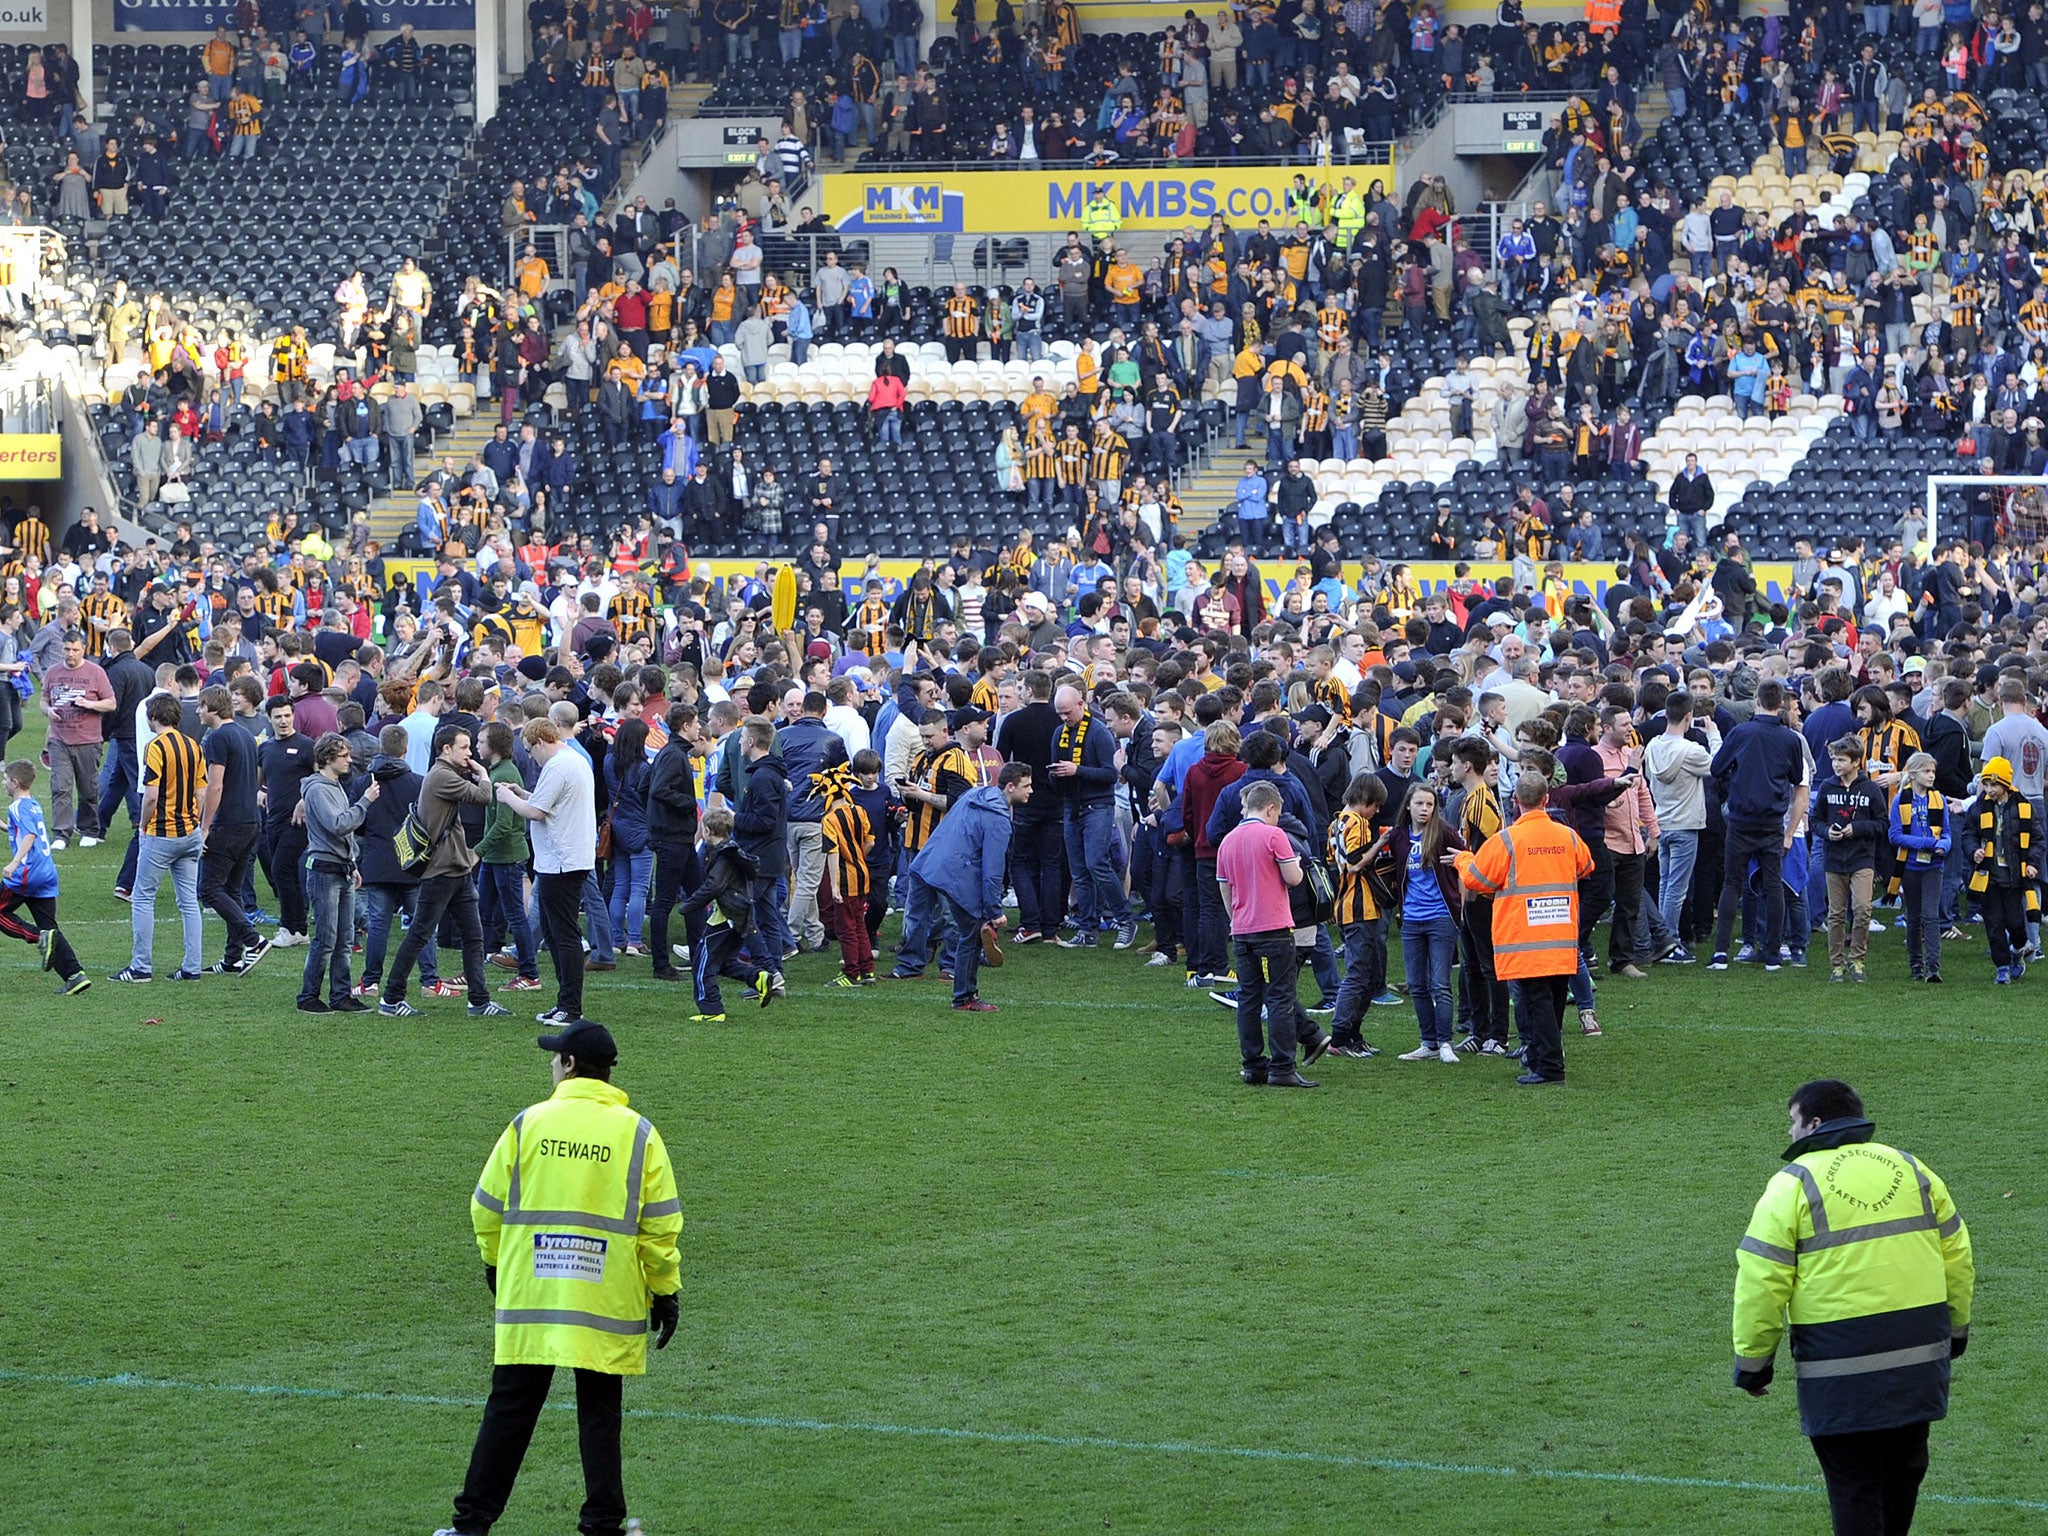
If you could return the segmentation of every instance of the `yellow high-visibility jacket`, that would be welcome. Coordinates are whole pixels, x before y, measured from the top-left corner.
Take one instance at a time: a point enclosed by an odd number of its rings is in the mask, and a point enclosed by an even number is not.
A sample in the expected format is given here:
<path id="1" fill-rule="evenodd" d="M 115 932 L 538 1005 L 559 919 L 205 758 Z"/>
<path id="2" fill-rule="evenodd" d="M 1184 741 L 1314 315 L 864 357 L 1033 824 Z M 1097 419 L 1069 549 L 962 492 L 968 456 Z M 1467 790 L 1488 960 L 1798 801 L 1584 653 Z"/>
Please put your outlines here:
<path id="1" fill-rule="evenodd" d="M 1771 1361 L 1789 1320 L 1802 1430 L 1808 1436 L 1893 1428 L 1945 1417 L 1950 1376 L 1951 1338 L 1968 1335 L 1975 1271 L 1969 1235 L 1942 1180 L 1907 1153 L 1873 1140 L 1869 1121 L 1835 1120 L 1788 1150 L 1791 1159 L 1768 1183 L 1738 1247 L 1732 1330 L 1737 1372 L 1760 1370 Z"/>
<path id="2" fill-rule="evenodd" d="M 473 1194 L 471 1218 L 484 1263 L 497 1269 L 495 1363 L 567 1366 L 621 1375 L 645 1374 L 650 1296 L 680 1291 L 678 1237 L 683 1224 L 673 1170 L 661 1136 L 648 1120 L 628 1108 L 626 1092 L 596 1079 L 571 1077 L 558 1084 L 552 1097 L 515 1117 L 494 1148 Z"/>

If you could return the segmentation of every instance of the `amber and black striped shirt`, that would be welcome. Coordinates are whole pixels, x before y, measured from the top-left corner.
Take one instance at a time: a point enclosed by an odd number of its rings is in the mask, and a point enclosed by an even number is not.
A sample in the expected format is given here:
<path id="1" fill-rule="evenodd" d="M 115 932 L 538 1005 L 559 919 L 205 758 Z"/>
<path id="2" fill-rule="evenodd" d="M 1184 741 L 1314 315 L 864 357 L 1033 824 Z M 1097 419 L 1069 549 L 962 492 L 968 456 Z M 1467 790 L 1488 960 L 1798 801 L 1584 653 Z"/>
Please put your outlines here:
<path id="1" fill-rule="evenodd" d="M 124 626 L 128 620 L 128 609 L 123 600 L 111 592 L 90 594 L 81 600 L 80 607 L 87 656 L 95 659 L 105 656 L 107 630 L 91 622 L 95 619 L 109 620 L 108 628 Z"/>
<path id="2" fill-rule="evenodd" d="M 1103 429 L 1095 438 L 1092 455 L 1092 478 L 1101 481 L 1121 481 L 1129 458 L 1129 444 L 1123 435 L 1111 429 Z"/>
<path id="3" fill-rule="evenodd" d="M 869 819 L 865 811 L 851 799 L 842 799 L 828 806 L 822 820 L 822 834 L 826 845 L 839 856 L 839 878 L 835 896 L 842 901 L 864 900 L 870 892 L 870 875 L 867 862 L 867 851 L 872 835 Z"/>
<path id="4" fill-rule="evenodd" d="M 168 838 L 185 837 L 198 829 L 201 795 L 206 781 L 205 762 L 200 746 L 174 726 L 151 737 L 144 759 L 144 786 L 155 785 L 158 791 L 156 804 L 142 829 L 146 835 Z"/>
<path id="5" fill-rule="evenodd" d="M 1369 871 L 1372 865 L 1352 866 L 1377 837 L 1369 816 L 1347 807 L 1330 825 L 1329 846 L 1338 881 L 1335 917 L 1340 926 L 1372 921 L 1383 914 Z M 1378 858 L 1385 861 L 1389 856 L 1384 848 Z"/>
<path id="6" fill-rule="evenodd" d="M 622 639 L 647 639 L 649 617 L 652 605 L 646 593 L 638 589 L 620 590 L 613 598 L 609 606 L 609 613 Z"/>
<path id="7" fill-rule="evenodd" d="M 904 847 L 914 852 L 923 848 L 948 808 L 978 782 L 974 763 L 960 747 L 950 743 L 937 752 L 920 751 L 913 764 L 910 779 L 945 797 L 946 809 L 906 797 L 908 817 L 905 829 Z"/>

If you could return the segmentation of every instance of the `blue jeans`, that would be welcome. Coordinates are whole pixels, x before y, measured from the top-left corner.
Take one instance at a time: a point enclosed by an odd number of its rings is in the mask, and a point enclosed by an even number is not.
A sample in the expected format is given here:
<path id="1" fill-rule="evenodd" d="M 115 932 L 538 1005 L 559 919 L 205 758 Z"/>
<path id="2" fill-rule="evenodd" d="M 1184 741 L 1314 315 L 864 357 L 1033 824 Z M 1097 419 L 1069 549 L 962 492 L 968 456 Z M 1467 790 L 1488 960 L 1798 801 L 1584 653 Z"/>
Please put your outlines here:
<path id="1" fill-rule="evenodd" d="M 361 888 L 366 921 L 364 960 L 362 977 L 365 982 L 381 982 L 394 915 L 400 912 L 411 913 L 416 905 L 416 886 L 369 884 Z M 428 935 L 426 944 L 419 952 L 418 964 L 422 987 L 432 987 L 438 980 L 438 952 L 434 935 Z"/>
<path id="2" fill-rule="evenodd" d="M 1075 912 L 1080 929 L 1084 934 L 1102 925 L 1121 923 L 1127 914 L 1128 904 L 1115 858 L 1115 833 L 1112 801 L 1106 799 L 1082 803 L 1071 803 L 1066 807 L 1064 833 L 1069 869 L 1072 875 Z"/>
<path id="3" fill-rule="evenodd" d="M 1678 514 L 1677 520 L 1678 532 L 1687 536 L 1690 542 L 1690 549 L 1700 549 L 1706 541 L 1707 527 L 1705 514 L 1694 512 L 1684 512 Z"/>
<path id="4" fill-rule="evenodd" d="M 1662 832 L 1659 842 L 1660 884 L 1657 907 L 1663 925 L 1674 937 L 1679 933 L 1681 913 L 1691 886 L 1697 858 L 1699 834 L 1697 830 Z"/>
<path id="5" fill-rule="evenodd" d="M 99 836 L 111 838 L 114 813 L 125 804 L 131 823 L 137 830 L 137 838 L 132 838 L 116 884 L 132 890 L 135 871 L 135 844 L 139 835 L 141 798 L 139 755 L 135 737 L 110 739 L 101 761 L 97 788 Z"/>
<path id="6" fill-rule="evenodd" d="M 613 855 L 614 878 L 609 911 L 609 917 L 615 940 L 630 944 L 639 944 L 653 863 L 652 849 L 644 849 L 639 852 Z"/>
<path id="7" fill-rule="evenodd" d="M 1335 1013 L 1331 1023 L 1331 1032 L 1338 1041 L 1353 1041 L 1361 1035 L 1362 1020 L 1373 999 L 1384 988 L 1386 968 L 1386 943 L 1384 918 L 1347 924 L 1342 927 L 1344 974 L 1336 995 Z"/>
<path id="8" fill-rule="evenodd" d="M 1331 457 L 1349 461 L 1358 458 L 1358 433 L 1356 427 L 1334 426 L 1331 432 L 1332 439 L 1331 450 Z"/>
<path id="9" fill-rule="evenodd" d="M 495 952 L 509 927 L 516 954 L 518 977 L 537 980 L 537 950 L 533 927 L 528 921 L 523 895 L 524 867 L 518 863 L 487 863 L 479 865 L 480 918 L 487 953 Z"/>
<path id="10" fill-rule="evenodd" d="M 1303 963 L 1307 965 L 1317 983 L 1319 998 L 1318 1006 L 1334 1006 L 1341 984 L 1328 925 L 1317 924 L 1315 945 L 1309 950 Z"/>
<path id="11" fill-rule="evenodd" d="M 921 975 L 935 951 L 942 970 L 951 970 L 957 980 L 959 973 L 958 952 L 971 946 L 962 942 L 964 933 L 955 920 L 956 902 L 913 873 L 904 877 L 904 914 L 897 961 L 892 973 L 899 976 Z"/>
<path id="12" fill-rule="evenodd" d="M 182 970 L 196 975 L 202 971 L 202 911 L 197 894 L 201 856 L 199 834 L 195 831 L 180 837 L 141 836 L 136 882 L 132 892 L 131 914 L 132 944 L 131 966 L 140 973 L 153 972 L 153 936 L 156 896 L 167 872 L 171 876 L 182 927 Z"/>
<path id="13" fill-rule="evenodd" d="M 1432 1047 L 1452 1044 L 1456 1013 L 1450 975 L 1459 940 L 1455 923 L 1446 915 L 1423 920 L 1403 919 L 1402 928 L 1404 967 L 1420 1030 L 1421 1043 Z"/>
<path id="14" fill-rule="evenodd" d="M 354 931 L 354 882 L 352 873 L 338 873 L 315 864 L 306 875 L 312 924 L 309 947 L 297 1001 L 318 1001 L 323 971 L 327 973 L 328 1001 L 336 1004 L 349 998 L 351 989 L 349 963 Z"/>

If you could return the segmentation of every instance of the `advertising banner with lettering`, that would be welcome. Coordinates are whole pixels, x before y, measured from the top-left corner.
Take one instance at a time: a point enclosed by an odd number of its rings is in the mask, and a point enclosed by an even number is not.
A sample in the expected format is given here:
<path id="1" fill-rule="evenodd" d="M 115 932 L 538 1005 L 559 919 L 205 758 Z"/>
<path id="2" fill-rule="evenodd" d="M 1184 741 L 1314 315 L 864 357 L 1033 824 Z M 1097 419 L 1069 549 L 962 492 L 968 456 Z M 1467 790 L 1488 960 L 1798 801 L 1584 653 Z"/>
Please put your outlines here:
<path id="1" fill-rule="evenodd" d="M 26 480 L 53 480 L 61 478 L 62 468 L 61 437 L 55 433 L 0 433 L 0 482 Z"/>
<path id="2" fill-rule="evenodd" d="M 1094 170 L 1018 170 L 823 176 L 818 195 L 829 219 L 844 233 L 1012 233 L 1053 232 L 1079 227 L 1085 205 L 1099 189 L 1115 200 L 1124 230 L 1172 231 L 1205 224 L 1214 213 L 1236 228 L 1285 218 L 1285 192 L 1296 174 L 1337 187 L 1348 174 L 1361 192 L 1369 192 L 1376 180 L 1391 194 L 1396 188 L 1391 164 L 1345 164 L 1326 169 L 1284 165 L 1182 169 L 1165 163 Z"/>
<path id="3" fill-rule="evenodd" d="M 234 27 L 237 7 L 233 0 L 114 0 L 115 27 L 120 32 L 211 32 L 216 26 Z M 373 39 L 410 22 L 418 31 L 471 31 L 475 25 L 475 0 L 373 0 L 366 6 Z M 0 0 L 2 10 L 9 0 Z"/>
<path id="4" fill-rule="evenodd" d="M 47 4 L 42 0 L 0 0 L 0 34 L 17 33 L 48 35 L 51 31 Z"/>

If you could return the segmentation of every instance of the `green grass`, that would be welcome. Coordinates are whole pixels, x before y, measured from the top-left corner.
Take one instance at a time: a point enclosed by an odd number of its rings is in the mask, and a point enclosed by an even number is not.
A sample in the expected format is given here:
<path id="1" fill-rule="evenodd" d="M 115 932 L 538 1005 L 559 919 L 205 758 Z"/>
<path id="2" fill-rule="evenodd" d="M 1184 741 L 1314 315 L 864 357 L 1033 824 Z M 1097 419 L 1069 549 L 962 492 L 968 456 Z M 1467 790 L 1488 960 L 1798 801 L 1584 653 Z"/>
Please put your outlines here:
<path id="1" fill-rule="evenodd" d="M 2048 1389 L 2039 1270 L 2048 1250 L 2033 1135 L 2045 1087 L 2038 988 L 1992 989 L 1984 959 L 1957 944 L 1940 996 L 1908 988 L 1898 938 L 1884 936 L 1869 987 L 1829 987 L 1823 969 L 1603 983 L 1604 1040 L 1568 1044 L 1570 1084 L 1530 1093 L 1503 1063 L 1398 1064 L 1415 1031 L 1407 1011 L 1373 1010 L 1376 1061 L 1322 1063 L 1319 1094 L 1256 1093 L 1237 1085 L 1229 1016 L 1131 956 L 1022 950 L 984 986 L 1000 1014 L 956 1020 L 938 983 L 843 995 L 814 956 L 793 965 L 788 1005 L 703 1028 L 631 963 L 593 983 L 590 1005 L 621 1037 L 619 1080 L 667 1136 L 685 1200 L 683 1328 L 645 1380 L 628 1383 L 627 1490 L 649 1532 L 1079 1532 L 1820 1532 L 1826 1512 L 1788 1383 L 1759 1403 L 1731 1389 L 1727 1308 L 1735 1242 L 1782 1146 L 1786 1089 L 1821 1073 L 1857 1082 L 1882 1129 L 1946 1176 L 1978 1246 L 1979 1316 L 1928 1492 L 1924 1531 L 2038 1532 L 2044 1519 L 2037 1409 Z M 251 979 L 95 989 L 60 1003 L 25 946 L 1 948 L 0 1158 L 10 1175 L 0 1309 L 0 1532 L 428 1532 L 447 1518 L 487 1384 L 491 1333 L 466 1201 L 504 1121 L 548 1090 L 531 1022 L 471 1021 L 451 1002 L 410 1021 L 308 1018 L 289 1011 L 302 951 L 277 953 Z M 547 1416 L 502 1533 L 569 1533 L 581 1495 L 570 1414 Z M 97 978 L 127 958 L 110 848 L 62 855 L 69 931 Z"/>

